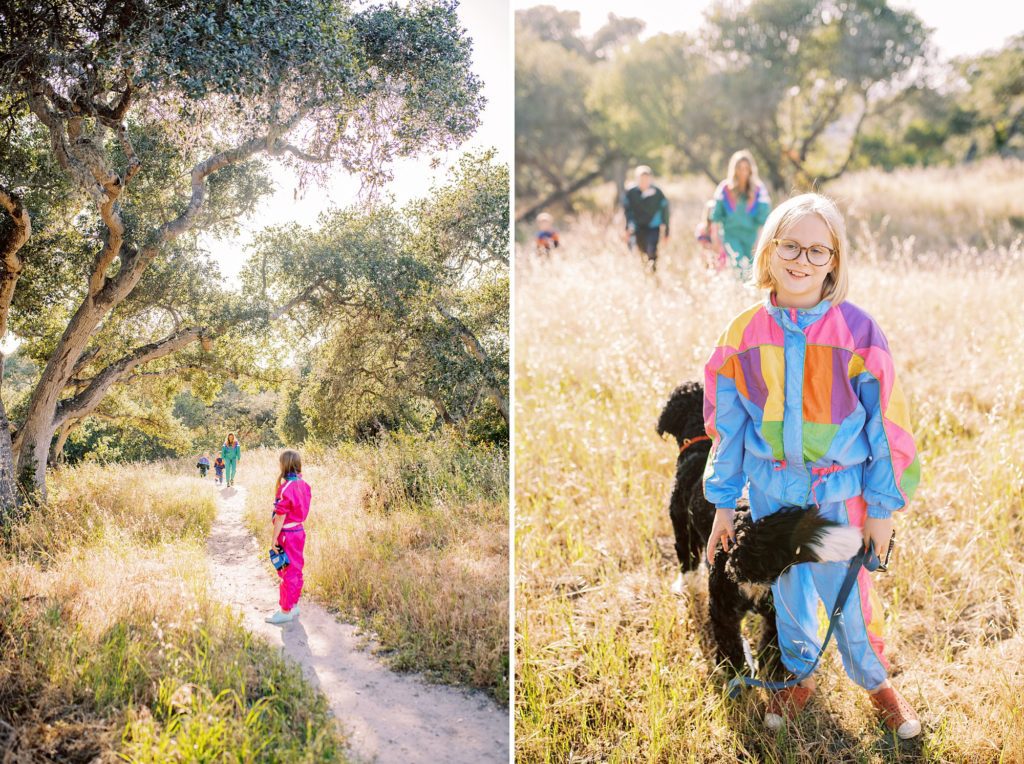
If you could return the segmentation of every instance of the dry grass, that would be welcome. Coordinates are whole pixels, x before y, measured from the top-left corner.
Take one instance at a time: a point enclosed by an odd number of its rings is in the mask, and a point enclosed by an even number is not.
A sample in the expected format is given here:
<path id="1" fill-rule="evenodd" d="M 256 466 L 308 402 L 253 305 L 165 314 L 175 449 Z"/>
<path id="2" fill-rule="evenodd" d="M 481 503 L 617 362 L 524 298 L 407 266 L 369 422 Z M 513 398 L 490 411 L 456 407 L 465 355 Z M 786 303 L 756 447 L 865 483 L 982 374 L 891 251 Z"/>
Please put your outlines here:
<path id="1" fill-rule="evenodd" d="M 205 540 L 215 512 L 213 492 L 198 480 L 176 476 L 153 466 L 84 466 L 55 474 L 49 503 L 16 528 L 0 559 L 0 647 L 5 657 L 0 666 L 0 751 L 14 761 L 106 762 L 241 761 L 342 761 L 341 742 L 324 701 L 269 646 L 254 641 L 229 612 L 209 595 Z"/>
<path id="2" fill-rule="evenodd" d="M 1024 582 L 1020 573 L 1024 549 L 1024 388 L 1016 360 L 1024 356 L 1024 247 L 1010 241 L 988 250 L 920 248 L 893 247 L 881 231 L 863 226 L 852 270 L 851 301 L 866 307 L 886 331 L 911 404 L 924 472 L 913 506 L 898 518 L 898 543 L 891 572 L 874 577 L 884 602 L 894 681 L 921 714 L 925 729 L 920 741 L 896 745 L 874 724 L 865 694 L 844 675 L 833 647 L 819 675 L 821 689 L 811 713 L 789 733 L 769 734 L 759 724 L 766 696 L 759 690 L 733 704 L 721 692 L 724 677 L 707 658 L 706 598 L 697 587 L 680 600 L 667 592 L 675 566 L 667 508 L 677 449 L 655 435 L 656 418 L 671 389 L 682 380 L 700 378 L 703 362 L 728 319 L 758 298 L 729 277 L 704 272 L 681 220 L 655 278 L 646 276 L 606 227 L 582 221 L 563 229 L 564 253 L 546 268 L 519 256 L 516 294 L 516 739 L 517 761 L 844 761 L 1024 762 Z M 966 220 L 982 202 L 955 194 L 956 187 L 982 189 L 1007 181 L 1002 169 L 988 165 L 945 181 L 938 174 L 850 177 L 843 188 L 867 195 L 855 200 L 860 221 L 915 201 L 897 194 L 878 199 L 876 189 L 942 182 L 944 216 L 928 217 L 932 240 L 946 220 Z M 704 192 L 673 196 L 676 210 Z M 1022 205 L 1019 180 L 1012 198 Z"/>
<path id="3" fill-rule="evenodd" d="M 867 256 L 902 256 L 928 252 L 942 256 L 966 249 L 997 251 L 1001 248 L 1020 247 L 1024 239 L 1024 201 L 1020 179 L 1024 171 L 1024 161 L 990 158 L 969 166 L 939 167 L 893 171 L 869 170 L 844 175 L 824 188 L 824 192 L 835 198 L 843 209 L 852 241 Z M 672 227 L 679 241 L 686 241 L 681 249 L 688 247 L 705 202 L 713 195 L 714 185 L 704 175 L 656 181 L 670 198 Z M 596 211 L 591 222 L 612 223 L 620 229 L 623 223 L 613 184 L 607 183 L 588 190 L 580 206 Z M 531 229 L 524 226 L 519 233 L 525 242 Z M 558 221 L 571 229 L 575 220 Z M 576 247 L 572 237 L 563 244 Z M 775 204 L 784 197 L 776 193 Z"/>
<path id="4" fill-rule="evenodd" d="M 423 671 L 440 681 L 486 688 L 502 703 L 508 703 L 508 460 L 504 451 L 462 443 L 453 437 L 432 439 L 395 437 L 378 446 L 364 445 L 304 455 L 304 475 L 313 491 L 305 557 L 306 592 L 318 601 L 358 621 L 374 634 L 395 668 Z M 269 544 L 269 524 L 277 465 L 277 452 L 248 452 L 238 480 L 248 487 L 247 522 Z"/>

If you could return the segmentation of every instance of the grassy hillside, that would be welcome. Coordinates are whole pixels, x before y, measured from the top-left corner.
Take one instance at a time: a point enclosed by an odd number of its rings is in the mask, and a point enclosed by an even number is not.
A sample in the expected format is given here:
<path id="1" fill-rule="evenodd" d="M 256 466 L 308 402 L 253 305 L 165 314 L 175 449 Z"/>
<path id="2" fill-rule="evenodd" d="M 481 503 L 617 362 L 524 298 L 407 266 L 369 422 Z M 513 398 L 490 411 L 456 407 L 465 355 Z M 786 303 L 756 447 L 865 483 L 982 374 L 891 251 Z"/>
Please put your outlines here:
<path id="1" fill-rule="evenodd" d="M 856 236 L 850 300 L 871 312 L 886 331 L 910 404 L 924 472 L 914 503 L 897 519 L 898 541 L 891 572 L 874 576 L 886 608 L 886 636 L 895 682 L 922 716 L 925 731 L 920 741 L 895 747 L 875 724 L 866 695 L 846 677 L 833 648 L 819 673 L 820 691 L 802 724 L 787 733 L 769 734 L 760 723 L 767 696 L 757 690 L 732 703 L 720 691 L 725 678 L 708 658 L 706 597 L 699 586 L 679 600 L 667 591 L 675 569 L 667 506 L 678 449 L 655 434 L 656 417 L 673 386 L 699 377 L 711 347 L 730 317 L 759 298 L 729 276 L 705 271 L 692 244 L 691 227 L 705 191 L 668 183 L 677 235 L 667 248 L 656 278 L 646 275 L 603 221 L 573 221 L 563 227 L 563 248 L 549 266 L 519 256 L 516 299 L 516 748 L 521 761 L 948 761 L 967 762 L 1024 761 L 1024 673 L 1024 582 L 1020 570 L 1024 553 L 1024 398 L 1018 359 L 1024 356 L 1024 247 L 1011 222 L 990 217 L 1024 212 L 1020 167 L 989 164 L 972 170 L 851 176 L 840 185 Z M 978 248 L 963 240 L 964 226 L 984 216 L 992 244 Z M 1002 189 L 996 202 L 983 195 L 994 185 Z M 910 220 L 920 234 L 915 242 L 906 238 Z M 890 214 L 887 230 L 874 222 Z M 904 238 L 889 238 L 899 226 Z"/>
<path id="2" fill-rule="evenodd" d="M 307 530 L 305 581 L 309 596 L 372 630 L 395 668 L 420 670 L 441 681 L 486 688 L 502 703 L 508 702 L 508 583 L 509 573 L 507 453 L 484 445 L 470 445 L 451 435 L 431 438 L 394 436 L 378 445 L 354 445 L 322 452 L 304 453 L 304 474 L 312 489 L 313 499 Z M 247 517 L 251 529 L 269 544 L 269 526 L 278 451 L 263 450 L 246 453 L 238 481 L 249 487 Z"/>
<path id="3" fill-rule="evenodd" d="M 0 750 L 14 761 L 92 762 L 97 761 L 171 762 L 182 761 L 342 761 L 342 741 L 322 699 L 270 647 L 254 640 L 228 611 L 209 598 L 205 540 L 216 512 L 211 484 L 172 473 L 156 465 L 110 466 L 87 465 L 53 475 L 50 503 L 11 531 L 0 554 Z"/>

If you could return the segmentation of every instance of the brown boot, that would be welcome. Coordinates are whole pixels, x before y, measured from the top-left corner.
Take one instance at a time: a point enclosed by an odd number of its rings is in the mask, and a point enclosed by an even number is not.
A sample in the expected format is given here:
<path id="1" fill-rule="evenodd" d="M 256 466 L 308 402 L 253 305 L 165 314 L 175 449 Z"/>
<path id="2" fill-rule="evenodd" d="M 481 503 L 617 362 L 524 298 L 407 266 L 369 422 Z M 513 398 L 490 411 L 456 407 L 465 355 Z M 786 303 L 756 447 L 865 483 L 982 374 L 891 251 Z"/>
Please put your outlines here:
<path id="1" fill-rule="evenodd" d="M 772 695 L 764 719 L 764 723 L 769 729 L 776 730 L 782 727 L 786 720 L 791 720 L 804 708 L 815 690 L 811 688 L 798 685 L 779 690 Z"/>
<path id="2" fill-rule="evenodd" d="M 892 687 L 887 687 L 879 691 L 868 694 L 871 700 L 884 724 L 902 739 L 909 739 L 921 734 L 921 723 L 916 713 L 896 689 Z"/>

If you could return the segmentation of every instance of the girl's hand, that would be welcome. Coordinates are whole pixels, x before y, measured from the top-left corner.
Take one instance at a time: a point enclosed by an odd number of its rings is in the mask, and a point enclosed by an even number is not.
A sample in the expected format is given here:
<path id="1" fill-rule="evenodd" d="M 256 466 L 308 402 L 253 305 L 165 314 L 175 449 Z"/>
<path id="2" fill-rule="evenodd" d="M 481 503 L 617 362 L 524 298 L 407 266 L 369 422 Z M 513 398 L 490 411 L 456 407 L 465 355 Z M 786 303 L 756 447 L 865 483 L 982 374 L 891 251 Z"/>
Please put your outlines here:
<path id="1" fill-rule="evenodd" d="M 863 530 L 864 546 L 867 547 L 869 542 L 873 542 L 876 555 L 883 557 L 887 548 L 892 532 L 894 521 L 891 516 L 885 519 L 866 517 L 864 523 Z"/>
<path id="2" fill-rule="evenodd" d="M 713 566 L 713 561 L 719 541 L 721 541 L 723 550 L 728 553 L 730 549 L 729 542 L 735 543 L 734 518 L 735 510 L 719 508 L 716 513 L 712 528 L 709 537 L 706 552 L 708 563 Z"/>

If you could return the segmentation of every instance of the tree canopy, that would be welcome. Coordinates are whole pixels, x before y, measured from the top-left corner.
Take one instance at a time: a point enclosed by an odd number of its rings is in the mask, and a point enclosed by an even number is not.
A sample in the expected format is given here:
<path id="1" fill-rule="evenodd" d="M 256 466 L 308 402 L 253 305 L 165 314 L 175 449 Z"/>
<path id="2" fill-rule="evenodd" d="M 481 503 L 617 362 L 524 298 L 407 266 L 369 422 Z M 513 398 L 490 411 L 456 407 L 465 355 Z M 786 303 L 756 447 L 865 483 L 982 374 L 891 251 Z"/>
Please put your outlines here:
<path id="1" fill-rule="evenodd" d="M 401 210 L 386 206 L 340 210 L 323 216 L 315 229 L 292 225 L 271 229 L 260 235 L 244 275 L 245 291 L 255 300 L 279 301 L 288 295 L 303 294 L 302 303 L 279 324 L 278 333 L 289 338 L 295 378 L 286 389 L 278 416 L 278 431 L 292 438 L 311 436 L 326 442 L 394 428 L 426 428 L 446 424 L 490 433 L 507 440 L 508 406 L 508 245 L 508 171 L 487 152 L 464 156 L 445 185 Z"/>
<path id="2" fill-rule="evenodd" d="M 360 175 L 371 190 L 387 181 L 393 159 L 430 153 L 459 143 L 476 128 L 482 103 L 481 84 L 470 68 L 470 44 L 449 0 L 354 7 L 338 0 L 253 0 L 243 3 L 202 0 L 128 0 L 38 3 L 16 0 L 0 6 L 0 205 L 5 210 L 0 224 L 0 335 L 11 329 L 24 341 L 24 353 L 39 364 L 38 378 L 15 415 L 13 444 L 4 425 L 0 437 L 0 504 L 14 504 L 14 474 L 28 491 L 45 491 L 45 469 L 55 434 L 94 413 L 112 391 L 145 375 L 207 375 L 207 383 L 245 362 L 244 337 L 295 305 L 294 296 L 278 305 L 247 302 L 222 290 L 196 239 L 199 232 L 228 232 L 270 191 L 265 162 L 271 159 L 295 166 L 306 183 L 339 169 Z"/>
<path id="3" fill-rule="evenodd" d="M 1023 146 L 1024 118 L 1020 87 L 1024 70 L 1021 37 L 1012 38 L 1002 50 L 943 63 L 931 42 L 929 30 L 913 12 L 880 0 L 752 0 L 740 3 L 723 1 L 711 5 L 698 31 L 641 37 L 642 23 L 610 16 L 607 27 L 589 38 L 579 32 L 579 15 L 542 6 L 516 12 L 516 190 L 520 220 L 553 203 L 572 204 L 572 192 L 608 178 L 622 183 L 627 163 L 651 164 L 660 173 L 698 173 L 717 181 L 723 178 L 728 157 L 737 149 L 749 148 L 757 159 L 762 178 L 778 191 L 813 187 L 838 177 L 852 167 L 952 161 L 985 153 L 1011 153 Z"/>

